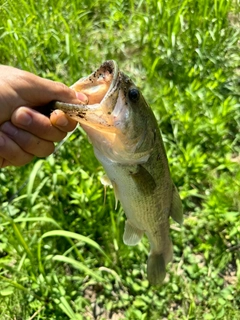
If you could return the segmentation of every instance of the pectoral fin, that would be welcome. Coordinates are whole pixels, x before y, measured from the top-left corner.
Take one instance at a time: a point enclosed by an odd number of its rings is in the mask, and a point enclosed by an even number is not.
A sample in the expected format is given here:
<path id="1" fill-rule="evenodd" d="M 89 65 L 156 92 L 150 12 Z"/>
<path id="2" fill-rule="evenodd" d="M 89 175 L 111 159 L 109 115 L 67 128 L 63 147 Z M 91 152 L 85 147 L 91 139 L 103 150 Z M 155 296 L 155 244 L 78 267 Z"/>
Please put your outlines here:
<path id="1" fill-rule="evenodd" d="M 183 212 L 182 203 L 179 194 L 174 184 L 173 187 L 173 193 L 172 204 L 170 212 L 170 216 L 177 222 L 180 224 L 184 223 L 183 222 Z"/>
<path id="2" fill-rule="evenodd" d="M 123 237 L 123 241 L 126 245 L 133 246 L 137 245 L 140 241 L 144 233 L 145 232 L 141 230 L 132 225 L 127 219 L 125 223 L 125 228 Z"/>
<path id="3" fill-rule="evenodd" d="M 130 172 L 130 174 L 136 185 L 136 187 L 140 193 L 141 192 L 144 196 L 154 193 L 153 192 L 156 187 L 156 183 L 153 177 L 148 171 L 148 170 L 141 165 L 137 165 L 136 169 L 134 171 Z"/>

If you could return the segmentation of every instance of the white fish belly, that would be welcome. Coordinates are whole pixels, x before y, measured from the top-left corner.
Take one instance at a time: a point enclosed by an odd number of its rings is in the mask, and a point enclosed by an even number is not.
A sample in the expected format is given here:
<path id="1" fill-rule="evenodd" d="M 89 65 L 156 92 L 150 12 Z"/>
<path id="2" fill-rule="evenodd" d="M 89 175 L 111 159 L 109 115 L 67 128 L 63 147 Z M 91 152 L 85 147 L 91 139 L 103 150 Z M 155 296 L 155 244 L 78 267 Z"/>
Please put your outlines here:
<path id="1" fill-rule="evenodd" d="M 160 191 L 157 186 L 154 194 L 146 192 L 146 194 L 139 192 L 136 184 L 130 173 L 130 166 L 121 166 L 105 158 L 95 150 L 96 156 L 103 166 L 106 172 L 108 177 L 111 181 L 114 188 L 116 198 L 120 201 L 127 218 L 133 226 L 143 231 L 147 234 L 152 250 L 157 251 L 162 251 L 164 241 L 169 233 L 169 219 L 170 201 L 165 197 L 161 197 Z"/>

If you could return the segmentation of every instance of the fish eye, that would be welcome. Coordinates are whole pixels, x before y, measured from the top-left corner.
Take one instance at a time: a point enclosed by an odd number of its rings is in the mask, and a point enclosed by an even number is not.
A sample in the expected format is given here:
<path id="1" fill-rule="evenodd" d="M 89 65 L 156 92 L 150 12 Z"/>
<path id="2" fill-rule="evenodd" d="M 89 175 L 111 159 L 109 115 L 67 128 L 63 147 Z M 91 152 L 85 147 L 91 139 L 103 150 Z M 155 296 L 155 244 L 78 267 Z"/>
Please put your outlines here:
<path id="1" fill-rule="evenodd" d="M 137 102 L 139 100 L 140 94 L 138 89 L 134 88 L 130 89 L 128 93 L 129 99 L 133 102 Z"/>

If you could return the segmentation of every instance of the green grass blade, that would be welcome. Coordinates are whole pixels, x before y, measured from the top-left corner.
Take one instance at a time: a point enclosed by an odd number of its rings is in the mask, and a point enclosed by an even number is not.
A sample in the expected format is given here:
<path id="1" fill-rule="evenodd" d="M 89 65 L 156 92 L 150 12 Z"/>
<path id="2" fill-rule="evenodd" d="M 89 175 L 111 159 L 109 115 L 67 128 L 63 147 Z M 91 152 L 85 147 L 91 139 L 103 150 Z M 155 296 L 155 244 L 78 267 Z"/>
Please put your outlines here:
<path id="1" fill-rule="evenodd" d="M 69 318 L 69 319 L 76 320 L 76 316 L 74 312 L 68 302 L 65 298 L 66 297 L 60 297 L 60 302 L 59 306 Z"/>
<path id="2" fill-rule="evenodd" d="M 44 160 L 38 160 L 34 166 L 29 178 L 27 190 L 27 196 L 31 204 L 33 204 L 32 196 L 33 192 L 34 184 L 37 174 L 40 169 L 42 165 Z M 34 199 L 35 201 L 35 196 Z"/>
<path id="3" fill-rule="evenodd" d="M 29 259 L 33 261 L 33 255 L 29 247 L 22 234 L 22 233 L 17 225 L 13 222 L 12 221 L 12 226 L 16 237 L 17 239 L 24 249 L 29 258 Z"/>
<path id="4" fill-rule="evenodd" d="M 0 279 L 1 279 L 5 282 L 6 282 L 13 287 L 17 289 L 25 292 L 33 296 L 37 299 L 41 301 L 43 299 L 30 290 L 26 288 L 20 284 L 8 278 L 1 275 L 0 274 Z"/>
<path id="5" fill-rule="evenodd" d="M 80 271 L 81 271 L 89 275 L 95 279 L 96 280 L 101 282 L 105 282 L 105 279 L 101 277 L 96 273 L 90 269 L 85 265 L 83 263 L 79 262 L 74 259 L 66 257 L 62 255 L 57 255 L 52 258 L 54 261 L 58 261 L 63 263 L 67 263 L 71 265 Z"/>
<path id="6" fill-rule="evenodd" d="M 40 237 L 43 239 L 47 237 L 54 237 L 56 236 L 65 237 L 77 240 L 81 242 L 83 242 L 91 246 L 96 249 L 108 259 L 110 260 L 109 258 L 99 245 L 93 240 L 87 237 L 73 232 L 62 230 L 54 230 L 47 232 Z"/>
<path id="7" fill-rule="evenodd" d="M 53 224 L 54 226 L 59 228 L 60 229 L 61 227 L 54 219 L 46 217 L 25 217 L 27 218 L 23 217 L 25 218 L 17 218 L 13 220 L 15 222 L 13 223 L 30 222 L 40 222 L 44 223 Z"/>

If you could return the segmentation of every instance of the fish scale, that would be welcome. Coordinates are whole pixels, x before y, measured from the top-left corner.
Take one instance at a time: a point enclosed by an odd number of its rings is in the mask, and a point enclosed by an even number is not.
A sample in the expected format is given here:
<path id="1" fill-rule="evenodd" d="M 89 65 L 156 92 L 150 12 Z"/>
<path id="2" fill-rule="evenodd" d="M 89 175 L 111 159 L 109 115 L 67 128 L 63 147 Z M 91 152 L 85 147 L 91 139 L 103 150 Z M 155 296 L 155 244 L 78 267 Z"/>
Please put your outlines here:
<path id="1" fill-rule="evenodd" d="M 90 141 L 93 145 L 95 156 L 103 166 L 110 182 L 114 189 L 116 199 L 120 201 L 127 218 L 124 231 L 123 240 L 125 244 L 132 246 L 138 244 L 145 233 L 150 243 L 150 251 L 147 263 L 147 275 L 149 282 L 153 285 L 158 285 L 162 283 L 166 274 L 166 265 L 172 260 L 172 243 L 169 233 L 169 216 L 181 224 L 183 219 L 182 205 L 178 192 L 171 179 L 167 158 L 162 139 L 155 116 L 139 90 L 128 76 L 119 70 L 116 62 L 111 60 L 105 62 L 92 74 L 77 81 L 71 88 L 76 91 L 84 93 L 88 98 L 88 103 L 84 105 L 72 105 L 60 102 L 55 102 L 55 108 L 59 108 L 74 119 L 78 121 L 87 134 Z"/>

